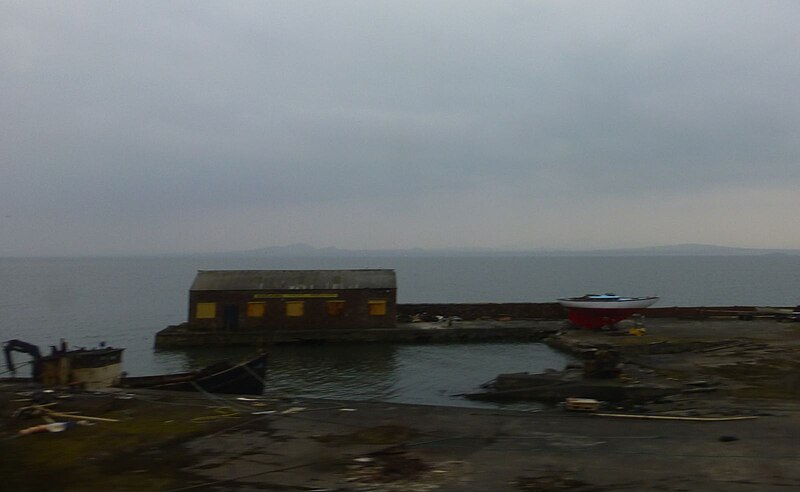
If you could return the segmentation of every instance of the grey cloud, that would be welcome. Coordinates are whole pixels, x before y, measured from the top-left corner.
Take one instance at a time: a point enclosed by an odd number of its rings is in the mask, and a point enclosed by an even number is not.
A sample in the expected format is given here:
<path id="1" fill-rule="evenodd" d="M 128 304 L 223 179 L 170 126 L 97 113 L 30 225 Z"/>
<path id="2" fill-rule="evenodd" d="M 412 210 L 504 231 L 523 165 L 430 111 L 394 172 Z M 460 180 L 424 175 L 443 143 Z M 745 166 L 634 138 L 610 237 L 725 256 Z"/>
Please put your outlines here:
<path id="1" fill-rule="evenodd" d="M 3 180 L 0 184 L 0 206 L 30 215 L 103 208 L 110 217 L 154 217 L 161 211 L 319 204 L 323 208 L 343 199 L 361 199 L 366 206 L 388 198 L 412 200 L 421 194 L 476 189 L 484 181 L 501 183 L 528 206 L 542 207 L 567 191 L 612 195 L 631 190 L 671 194 L 700 193 L 709 186 L 761 186 L 800 181 L 798 153 L 800 60 L 793 54 L 800 8 L 793 2 L 437 2 L 75 2 L 5 2 L 0 8 L 0 35 L 7 50 L 0 51 L 0 101 Z"/>

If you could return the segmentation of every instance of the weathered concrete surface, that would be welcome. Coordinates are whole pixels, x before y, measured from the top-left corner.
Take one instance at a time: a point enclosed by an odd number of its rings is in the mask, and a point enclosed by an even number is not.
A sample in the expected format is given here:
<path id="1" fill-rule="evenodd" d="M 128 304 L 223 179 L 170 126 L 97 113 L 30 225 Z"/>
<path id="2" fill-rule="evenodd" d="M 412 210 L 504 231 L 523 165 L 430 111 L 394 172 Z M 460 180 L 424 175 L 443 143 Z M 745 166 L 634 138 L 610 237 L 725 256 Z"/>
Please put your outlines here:
<path id="1" fill-rule="evenodd" d="M 626 367 L 635 379 L 646 380 L 676 381 L 686 383 L 707 382 L 703 386 L 717 388 L 716 394 L 707 393 L 712 400 L 725 396 L 745 398 L 758 397 L 800 400 L 800 323 L 771 320 L 743 321 L 732 319 L 688 320 L 657 320 L 647 320 L 646 336 L 621 336 L 612 332 L 565 331 L 551 341 L 551 345 L 575 353 L 591 348 L 611 348 L 620 353 L 624 362 L 623 375 Z"/>
<path id="2" fill-rule="evenodd" d="M 662 412 L 675 402 L 689 400 L 691 406 L 707 405 L 711 407 L 722 405 L 730 406 L 742 399 L 771 399 L 800 401 L 800 323 L 772 320 L 705 319 L 700 320 L 648 319 L 645 336 L 631 336 L 624 328 L 617 331 L 598 331 L 566 329 L 545 340 L 549 345 L 581 358 L 599 350 L 616 352 L 621 362 L 619 379 L 583 378 L 579 368 L 566 371 L 545 376 L 557 382 L 549 386 L 537 386 L 542 376 L 528 375 L 532 384 L 525 386 L 525 375 L 502 375 L 495 380 L 495 389 L 480 397 L 491 400 L 493 392 L 500 399 L 547 399 L 577 396 L 610 399 L 629 405 L 647 403 L 636 396 L 661 387 L 663 392 L 654 391 L 649 399 L 657 401 Z"/>
<path id="3" fill-rule="evenodd" d="M 610 346 L 624 354 L 623 376 L 632 382 L 670 381 L 683 389 L 666 400 L 613 411 L 645 416 L 708 417 L 750 416 L 751 420 L 706 421 L 629 419 L 567 412 L 555 407 L 539 412 L 433 407 L 382 403 L 306 400 L 275 396 L 244 400 L 157 392 L 78 394 L 53 399 L 52 410 L 120 420 L 75 427 L 61 433 L 45 433 L 16 437 L 20 429 L 43 423 L 42 416 L 12 417 L 17 408 L 30 405 L 31 393 L 18 385 L 0 386 L 0 473 L 7 490 L 193 490 L 483 491 L 624 490 L 780 491 L 800 489 L 800 393 L 798 387 L 800 324 L 771 321 L 708 320 L 704 321 L 647 320 L 647 334 L 641 337 L 566 329 L 551 342 L 575 352 Z"/>
<path id="4" fill-rule="evenodd" d="M 397 311 L 401 317 L 410 317 L 424 313 L 431 316 L 439 315 L 450 316 L 458 316 L 466 320 L 489 319 L 496 319 L 502 317 L 510 317 L 516 319 L 565 319 L 568 311 L 557 302 L 548 303 L 432 303 L 398 304 Z M 792 312 L 793 307 L 775 307 L 763 308 L 752 306 L 667 306 L 657 305 L 644 310 L 648 318 L 697 319 L 705 319 L 717 317 L 722 315 L 736 317 L 746 317 L 750 318 L 784 316 Z"/>
<path id="5" fill-rule="evenodd" d="M 553 334 L 562 326 L 563 322 L 550 320 L 510 320 L 506 321 L 490 320 L 478 320 L 480 321 L 436 322 L 404 323 L 390 329 L 340 329 L 302 330 L 242 331 L 232 332 L 204 332 L 191 329 L 186 325 L 177 325 L 169 327 L 157 333 L 155 345 L 159 348 L 168 348 L 202 346 L 268 345 L 284 343 L 333 342 L 434 343 L 504 341 L 537 341 Z"/>
<path id="6" fill-rule="evenodd" d="M 568 312 L 558 304 L 552 303 L 447 303 L 397 304 L 398 324 L 392 328 L 369 328 L 349 329 L 345 328 L 305 329 L 290 328 L 280 329 L 216 331 L 206 330 L 189 323 L 184 323 L 167 327 L 156 334 L 155 341 L 156 348 L 173 348 L 203 346 L 238 345 L 267 345 L 280 343 L 327 342 L 371 342 L 404 343 L 476 341 L 526 341 L 539 339 L 561 326 Z M 706 320 L 726 316 L 735 319 L 739 317 L 778 316 L 751 306 L 719 306 L 715 307 L 662 307 L 650 308 L 644 311 L 648 318 Z M 437 317 L 455 317 L 464 321 L 434 323 Z M 791 308 L 771 308 L 773 313 L 780 311 L 791 313 Z M 420 320 L 429 322 L 417 323 L 412 321 Z"/>
<path id="7" fill-rule="evenodd" d="M 6 490 L 327 490 L 350 491 L 379 490 L 496 491 L 703 490 L 736 491 L 792 490 L 800 487 L 800 451 L 795 442 L 800 433 L 800 406 L 790 401 L 752 402 L 759 415 L 757 419 L 719 422 L 632 420 L 550 410 L 535 413 L 481 409 L 432 407 L 381 403 L 274 399 L 208 399 L 201 396 L 147 392 L 119 395 L 75 395 L 53 407 L 122 420 L 70 429 L 62 433 L 45 433 L 13 438 L 18 429 L 42 422 L 39 418 L 24 420 L 9 417 L 12 408 L 27 404 L 23 395 L 4 388 L 0 432 L 1 471 Z"/>

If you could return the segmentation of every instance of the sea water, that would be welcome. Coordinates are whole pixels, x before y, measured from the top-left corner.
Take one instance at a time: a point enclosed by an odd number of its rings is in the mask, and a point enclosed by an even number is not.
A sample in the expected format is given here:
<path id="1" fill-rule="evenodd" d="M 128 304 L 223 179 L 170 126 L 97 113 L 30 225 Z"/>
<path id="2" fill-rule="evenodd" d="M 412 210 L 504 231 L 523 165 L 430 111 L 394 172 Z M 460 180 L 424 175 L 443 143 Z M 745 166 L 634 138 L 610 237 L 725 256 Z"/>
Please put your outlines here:
<path id="1" fill-rule="evenodd" d="M 382 258 L 279 258 L 187 257 L 165 258 L 0 258 L 0 341 L 16 338 L 38 345 L 45 350 L 63 337 L 74 346 L 94 347 L 102 342 L 125 348 L 124 367 L 132 375 L 156 374 L 197 368 L 222 358 L 245 358 L 253 349 L 243 348 L 168 350 L 153 351 L 154 334 L 166 326 L 187 320 L 188 291 L 197 270 L 232 269 L 322 269 L 387 268 L 396 269 L 399 303 L 502 302 L 551 302 L 560 297 L 611 291 L 625 295 L 660 295 L 658 306 L 743 305 L 794 306 L 800 302 L 800 256 L 769 255 L 732 257 L 463 257 L 441 258 L 398 257 Z M 457 395 L 475 390 L 482 383 L 503 372 L 532 372 L 562 368 L 570 359 L 539 343 L 507 343 L 499 344 L 450 344 L 446 345 L 334 344 L 311 346 L 279 346 L 270 349 L 269 387 L 300 396 L 381 400 L 429 404 L 466 404 Z M 19 361 L 27 356 L 14 354 Z"/>

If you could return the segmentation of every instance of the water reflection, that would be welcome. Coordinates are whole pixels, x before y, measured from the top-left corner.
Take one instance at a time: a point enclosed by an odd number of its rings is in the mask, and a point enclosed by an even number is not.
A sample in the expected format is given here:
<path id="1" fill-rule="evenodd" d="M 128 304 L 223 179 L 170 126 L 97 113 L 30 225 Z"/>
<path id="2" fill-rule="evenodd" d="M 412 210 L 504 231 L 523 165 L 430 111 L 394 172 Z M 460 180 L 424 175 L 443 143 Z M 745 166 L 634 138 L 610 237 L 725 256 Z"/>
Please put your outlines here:
<path id="1" fill-rule="evenodd" d="M 492 344 L 464 344 L 408 346 L 400 347 L 397 354 L 398 363 L 395 373 L 395 384 L 389 394 L 385 395 L 385 400 L 406 403 L 452 406 L 495 407 L 499 404 L 466 400 L 459 395 L 477 391 L 480 385 L 492 379 L 500 373 L 529 372 L 535 373 L 550 369 L 563 369 L 571 359 L 543 344 L 537 343 L 496 343 Z M 539 408 L 538 404 L 517 404 L 504 406 L 519 409 Z"/>
<path id="2" fill-rule="evenodd" d="M 568 357 L 538 343 L 496 343 L 492 344 L 405 345 L 371 344 L 336 344 L 275 346 L 269 349 L 270 356 L 267 377 L 267 391 L 302 397 L 359 400 L 370 400 L 432 405 L 493 407 L 497 404 L 468 401 L 459 395 L 477 390 L 480 385 L 500 373 L 519 372 L 540 372 L 548 368 L 561 369 L 570 361 Z M 254 352 L 251 348 L 210 348 L 175 351 L 160 351 L 156 353 L 160 365 L 180 366 L 174 370 L 198 368 L 223 359 L 235 360 L 249 358 Z M 537 405 L 516 405 L 515 408 L 537 408 Z"/>
<path id="3" fill-rule="evenodd" d="M 269 375 L 269 382 L 272 388 L 305 397 L 326 398 L 369 399 L 381 399 L 388 393 L 395 382 L 397 361 L 397 346 L 380 344 L 337 344 L 333 345 L 297 346 L 282 347 L 272 353 Z"/>

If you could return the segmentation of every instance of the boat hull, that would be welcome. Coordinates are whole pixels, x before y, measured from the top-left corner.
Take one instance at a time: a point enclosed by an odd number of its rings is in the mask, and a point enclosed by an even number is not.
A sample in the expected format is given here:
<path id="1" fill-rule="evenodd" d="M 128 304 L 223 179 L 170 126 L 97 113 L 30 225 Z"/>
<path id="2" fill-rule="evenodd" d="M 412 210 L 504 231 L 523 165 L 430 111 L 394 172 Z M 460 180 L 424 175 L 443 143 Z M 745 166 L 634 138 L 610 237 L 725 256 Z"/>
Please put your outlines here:
<path id="1" fill-rule="evenodd" d="M 559 299 L 559 303 L 568 310 L 568 319 L 575 325 L 589 329 L 597 329 L 615 324 L 628 318 L 633 315 L 638 313 L 655 303 L 659 297 L 621 298 L 617 297 L 599 296 L 595 297 L 586 296 L 582 298 L 571 298 Z"/>
<path id="2" fill-rule="evenodd" d="M 262 395 L 264 390 L 267 354 L 262 354 L 244 363 L 217 370 L 214 366 L 198 372 L 156 376 L 130 377 L 122 378 L 119 384 L 120 387 L 154 389 L 176 391 L 202 391 L 210 393 Z"/>
<path id="3" fill-rule="evenodd" d="M 57 351 L 53 354 L 41 358 L 41 368 L 40 381 L 43 387 L 69 386 L 86 390 L 93 390 L 111 387 L 118 382 L 122 369 L 122 354 L 125 349 L 117 348 L 86 349 Z"/>

